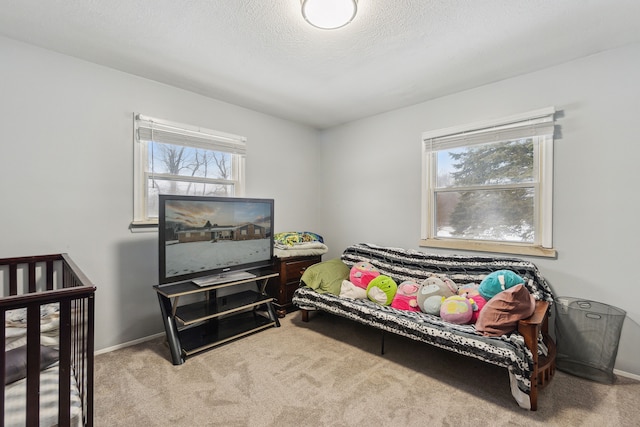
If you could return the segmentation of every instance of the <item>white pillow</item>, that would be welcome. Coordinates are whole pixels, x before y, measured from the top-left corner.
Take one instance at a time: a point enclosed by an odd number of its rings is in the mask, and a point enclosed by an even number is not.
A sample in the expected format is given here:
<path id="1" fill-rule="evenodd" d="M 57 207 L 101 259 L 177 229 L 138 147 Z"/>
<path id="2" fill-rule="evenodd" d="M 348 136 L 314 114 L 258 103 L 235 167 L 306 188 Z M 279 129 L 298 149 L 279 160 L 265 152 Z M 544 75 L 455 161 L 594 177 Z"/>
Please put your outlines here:
<path id="1" fill-rule="evenodd" d="M 361 288 L 355 285 L 351 282 L 347 280 L 343 280 L 341 285 L 340 296 L 342 297 L 354 299 L 367 299 L 366 289 Z"/>

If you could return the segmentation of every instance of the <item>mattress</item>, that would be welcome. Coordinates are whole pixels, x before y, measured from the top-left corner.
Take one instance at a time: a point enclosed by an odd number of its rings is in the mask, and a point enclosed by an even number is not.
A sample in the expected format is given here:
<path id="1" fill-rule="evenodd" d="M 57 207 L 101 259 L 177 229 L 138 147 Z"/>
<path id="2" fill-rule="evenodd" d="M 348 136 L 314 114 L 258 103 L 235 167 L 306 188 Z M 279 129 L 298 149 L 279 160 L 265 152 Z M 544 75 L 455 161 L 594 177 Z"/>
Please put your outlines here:
<path id="1" fill-rule="evenodd" d="M 27 341 L 26 334 L 27 336 L 27 312 L 26 308 L 21 308 L 6 311 L 5 330 L 5 351 L 10 350 L 25 345 Z M 60 324 L 59 317 L 59 303 L 44 304 L 40 308 L 40 344 L 46 346 L 57 347 L 59 340 L 59 328 Z"/>
<path id="2" fill-rule="evenodd" d="M 58 364 L 40 372 L 40 427 L 57 425 L 58 417 L 58 393 L 59 371 Z M 5 406 L 4 423 L 5 427 L 22 427 L 26 425 L 26 379 L 25 378 L 5 386 Z M 82 406 L 77 385 L 75 378 L 71 375 L 71 403 L 70 408 L 71 426 L 82 426 Z"/>

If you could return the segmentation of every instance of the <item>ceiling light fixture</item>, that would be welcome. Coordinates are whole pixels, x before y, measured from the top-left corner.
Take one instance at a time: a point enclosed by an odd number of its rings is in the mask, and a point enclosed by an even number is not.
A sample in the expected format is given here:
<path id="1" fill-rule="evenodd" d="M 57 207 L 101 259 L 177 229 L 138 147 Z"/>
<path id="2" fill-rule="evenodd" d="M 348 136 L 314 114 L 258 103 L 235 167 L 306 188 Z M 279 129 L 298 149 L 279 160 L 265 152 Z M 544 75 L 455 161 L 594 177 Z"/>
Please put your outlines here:
<path id="1" fill-rule="evenodd" d="M 321 29 L 336 29 L 344 26 L 351 22 L 355 17 L 357 10 L 357 0 L 301 0 L 302 10 L 302 14 L 305 20 L 310 24 Z"/>

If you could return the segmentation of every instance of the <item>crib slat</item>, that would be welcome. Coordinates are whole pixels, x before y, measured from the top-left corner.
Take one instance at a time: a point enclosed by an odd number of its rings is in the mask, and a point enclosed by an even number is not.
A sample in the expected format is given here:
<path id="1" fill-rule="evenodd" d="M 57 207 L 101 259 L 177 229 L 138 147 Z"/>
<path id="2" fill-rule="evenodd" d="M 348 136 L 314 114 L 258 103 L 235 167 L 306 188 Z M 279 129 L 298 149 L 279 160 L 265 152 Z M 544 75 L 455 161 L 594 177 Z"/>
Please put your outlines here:
<path id="1" fill-rule="evenodd" d="M 26 388 L 27 392 L 26 403 L 26 425 L 29 427 L 33 426 L 36 427 L 39 425 L 39 400 L 40 378 L 40 305 L 37 303 L 31 303 L 27 305 L 27 367 Z"/>
<path id="2" fill-rule="evenodd" d="M 86 350 L 87 364 L 85 374 L 87 382 L 87 386 L 85 392 L 87 397 L 86 402 L 86 415 L 87 413 L 86 424 L 87 427 L 93 427 L 94 411 L 94 401 L 93 397 L 94 389 L 94 374 L 95 328 L 95 295 L 91 294 L 86 298 L 87 304 L 87 311 L 86 315 L 87 327 L 87 333 L 86 342 L 87 346 Z"/>
<path id="3" fill-rule="evenodd" d="M 9 294 L 12 295 L 16 295 L 17 293 L 17 264 L 13 263 L 9 264 Z"/>
<path id="4" fill-rule="evenodd" d="M 53 277 L 54 269 L 54 265 L 53 260 L 48 260 L 46 263 L 46 289 L 49 290 L 53 290 L 54 288 Z"/>
<path id="5" fill-rule="evenodd" d="M 71 330 L 72 326 L 71 317 L 71 300 L 65 299 L 60 302 L 59 313 L 60 313 L 59 354 L 59 376 L 58 417 L 59 415 L 58 425 L 63 426 L 70 425 L 70 397 L 71 359 L 71 351 L 72 335 Z"/>
<path id="6" fill-rule="evenodd" d="M 27 292 L 31 293 L 36 292 L 36 262 L 32 262 L 28 264 L 28 287 L 29 291 Z"/>

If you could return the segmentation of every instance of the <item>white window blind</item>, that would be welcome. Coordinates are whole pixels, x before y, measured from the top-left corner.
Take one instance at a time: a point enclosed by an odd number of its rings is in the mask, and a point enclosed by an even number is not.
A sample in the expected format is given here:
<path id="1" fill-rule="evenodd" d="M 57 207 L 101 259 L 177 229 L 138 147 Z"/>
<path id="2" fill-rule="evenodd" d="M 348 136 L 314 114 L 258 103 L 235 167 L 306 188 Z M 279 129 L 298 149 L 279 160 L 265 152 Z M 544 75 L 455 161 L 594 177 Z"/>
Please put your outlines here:
<path id="1" fill-rule="evenodd" d="M 139 114 L 136 115 L 137 131 L 137 137 L 139 141 L 151 141 L 174 145 L 180 145 L 200 148 L 211 149 L 213 145 L 216 150 L 242 155 L 246 154 L 246 138 L 240 136 L 199 128 L 194 128 L 187 125 L 176 124 L 163 120 L 151 118 Z"/>
<path id="2" fill-rule="evenodd" d="M 423 132 L 423 140 L 427 149 L 434 151 L 493 142 L 513 140 L 534 136 L 552 136 L 554 132 L 554 120 L 555 108 L 549 108 L 511 117 L 497 121 L 478 123 L 464 126 L 445 129 L 434 132 Z"/>

